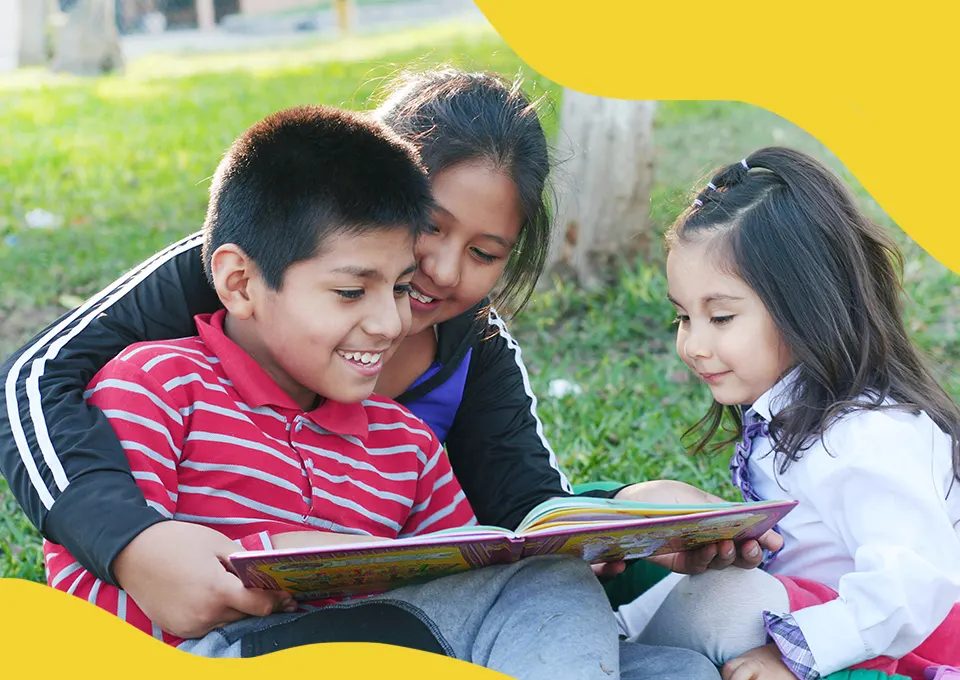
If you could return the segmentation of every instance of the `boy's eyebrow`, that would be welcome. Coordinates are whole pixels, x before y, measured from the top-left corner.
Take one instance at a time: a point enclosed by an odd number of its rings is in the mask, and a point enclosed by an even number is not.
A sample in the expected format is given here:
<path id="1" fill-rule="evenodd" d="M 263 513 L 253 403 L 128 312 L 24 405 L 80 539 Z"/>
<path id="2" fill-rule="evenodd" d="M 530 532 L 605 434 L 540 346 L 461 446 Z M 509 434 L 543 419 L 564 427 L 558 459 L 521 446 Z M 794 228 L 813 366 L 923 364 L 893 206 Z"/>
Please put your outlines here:
<path id="1" fill-rule="evenodd" d="M 348 265 L 334 269 L 332 273 L 345 274 L 362 279 L 379 279 L 385 281 L 386 277 L 379 269 L 359 266 Z M 412 264 L 403 271 L 400 276 L 405 276 L 414 273 L 417 268 L 416 264 Z"/>

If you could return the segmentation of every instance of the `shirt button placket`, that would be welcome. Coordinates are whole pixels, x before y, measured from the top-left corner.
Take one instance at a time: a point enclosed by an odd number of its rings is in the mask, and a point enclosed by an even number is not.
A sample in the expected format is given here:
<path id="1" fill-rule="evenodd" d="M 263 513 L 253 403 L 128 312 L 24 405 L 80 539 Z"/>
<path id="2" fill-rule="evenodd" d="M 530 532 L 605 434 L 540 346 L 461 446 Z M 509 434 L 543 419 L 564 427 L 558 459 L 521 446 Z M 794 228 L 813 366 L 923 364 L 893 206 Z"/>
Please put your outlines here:
<path id="1" fill-rule="evenodd" d="M 303 454 L 299 449 L 297 444 L 296 437 L 302 430 L 304 426 L 304 417 L 301 415 L 296 415 L 293 420 L 292 427 L 288 428 L 288 441 L 292 451 L 297 454 L 300 460 L 307 486 L 305 490 L 305 497 L 307 500 L 307 507 L 309 508 L 313 506 L 312 475 Z M 304 522 L 308 518 L 309 514 L 303 514 Z"/>

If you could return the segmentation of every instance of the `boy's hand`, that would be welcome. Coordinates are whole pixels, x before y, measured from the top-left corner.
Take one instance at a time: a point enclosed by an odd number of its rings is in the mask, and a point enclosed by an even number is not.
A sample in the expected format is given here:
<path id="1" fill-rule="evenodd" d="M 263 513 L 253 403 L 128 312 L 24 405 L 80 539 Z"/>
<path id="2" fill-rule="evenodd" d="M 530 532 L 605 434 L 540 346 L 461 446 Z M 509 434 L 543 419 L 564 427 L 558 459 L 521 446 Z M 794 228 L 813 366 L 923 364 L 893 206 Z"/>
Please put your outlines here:
<path id="1" fill-rule="evenodd" d="M 679 573 L 692 574 L 702 573 L 708 569 L 721 569 L 732 566 L 748 569 L 757 567 L 762 560 L 762 547 L 772 551 L 779 549 L 783 543 L 782 537 L 770 529 L 757 540 L 746 540 L 737 547 L 731 539 L 707 545 L 697 549 L 647 558 L 651 562 Z M 617 499 L 656 504 L 679 504 L 683 505 L 721 503 L 727 501 L 688 484 L 670 480 L 656 480 L 632 485 L 621 490 L 617 495 Z"/>
<path id="2" fill-rule="evenodd" d="M 724 665 L 721 671 L 722 680 L 797 680 L 797 676 L 783 663 L 781 654 L 776 645 L 771 643 L 751 650 L 731 660 Z"/>
<path id="3" fill-rule="evenodd" d="M 225 570 L 219 559 L 241 550 L 239 546 L 221 533 L 199 525 L 175 521 L 165 521 L 151 526 L 139 534 L 115 559 L 113 569 L 117 580 L 150 619 L 162 629 L 179 637 L 198 638 L 217 628 L 249 616 L 263 616 L 278 611 L 294 611 L 297 606 L 288 593 L 245 588 L 237 577 Z"/>

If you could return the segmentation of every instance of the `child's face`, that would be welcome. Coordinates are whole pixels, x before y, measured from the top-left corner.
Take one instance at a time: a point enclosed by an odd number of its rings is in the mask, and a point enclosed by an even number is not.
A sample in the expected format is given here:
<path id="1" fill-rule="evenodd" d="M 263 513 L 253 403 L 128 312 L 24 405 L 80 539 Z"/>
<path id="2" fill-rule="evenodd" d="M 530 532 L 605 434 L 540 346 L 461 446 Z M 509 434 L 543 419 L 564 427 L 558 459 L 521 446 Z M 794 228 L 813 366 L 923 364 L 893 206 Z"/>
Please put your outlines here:
<path id="1" fill-rule="evenodd" d="M 413 324 L 410 333 L 414 334 L 465 312 L 491 293 L 504 270 L 523 223 L 523 215 L 515 184 L 508 174 L 481 163 L 461 163 L 438 172 L 432 179 L 432 192 L 438 207 L 432 217 L 434 229 L 418 238 L 416 249 L 419 269 L 413 280 L 411 301 Z"/>
<path id="2" fill-rule="evenodd" d="M 740 279 L 723 271 L 717 266 L 715 254 L 709 250 L 709 238 L 698 242 L 677 244 L 667 257 L 667 274 L 670 298 L 678 313 L 677 353 L 690 369 L 709 386 L 715 400 L 723 405 L 749 405 L 774 385 L 792 363 L 793 359 L 770 315 L 756 293 Z"/>
<path id="3" fill-rule="evenodd" d="M 270 290 L 258 275 L 251 280 L 249 293 L 252 316 L 243 322 L 248 327 L 242 331 L 247 340 L 244 347 L 285 391 L 305 409 L 319 395 L 341 402 L 358 402 L 370 396 L 382 368 L 408 330 L 411 322 L 408 291 L 415 267 L 412 238 L 406 230 L 398 228 L 359 235 L 339 234 L 325 242 L 319 256 L 292 265 L 285 273 L 280 291 Z"/>

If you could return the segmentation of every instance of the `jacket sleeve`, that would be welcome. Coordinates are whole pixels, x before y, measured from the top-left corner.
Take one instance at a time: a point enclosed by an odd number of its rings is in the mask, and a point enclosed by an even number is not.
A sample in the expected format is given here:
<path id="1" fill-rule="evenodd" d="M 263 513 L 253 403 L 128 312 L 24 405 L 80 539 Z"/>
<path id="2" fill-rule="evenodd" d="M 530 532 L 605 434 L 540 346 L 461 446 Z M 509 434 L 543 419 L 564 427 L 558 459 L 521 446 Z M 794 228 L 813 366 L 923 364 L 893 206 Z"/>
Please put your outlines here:
<path id="1" fill-rule="evenodd" d="M 556 456 L 543 432 L 543 426 L 536 412 L 537 400 L 532 391 L 520 348 L 496 313 L 492 311 L 484 334 L 474 347 L 462 401 L 445 443 L 452 466 L 480 523 L 514 529 L 529 511 L 539 503 L 552 497 L 572 495 L 572 486 L 559 468 Z"/>
<path id="2" fill-rule="evenodd" d="M 65 547 L 82 565 L 109 583 L 115 584 L 111 569 L 114 558 L 137 534 L 164 518 L 147 504 L 131 473 L 127 458 L 111 426 L 100 410 L 83 402 L 83 391 L 99 370 L 125 347 L 137 341 L 170 339 L 195 334 L 193 315 L 213 311 L 220 305 L 202 270 L 200 234 L 194 234 L 153 256 L 37 335 L 0 368 L 4 381 L 4 409 L 0 410 L 0 470 L 30 521 L 49 540 Z"/>

